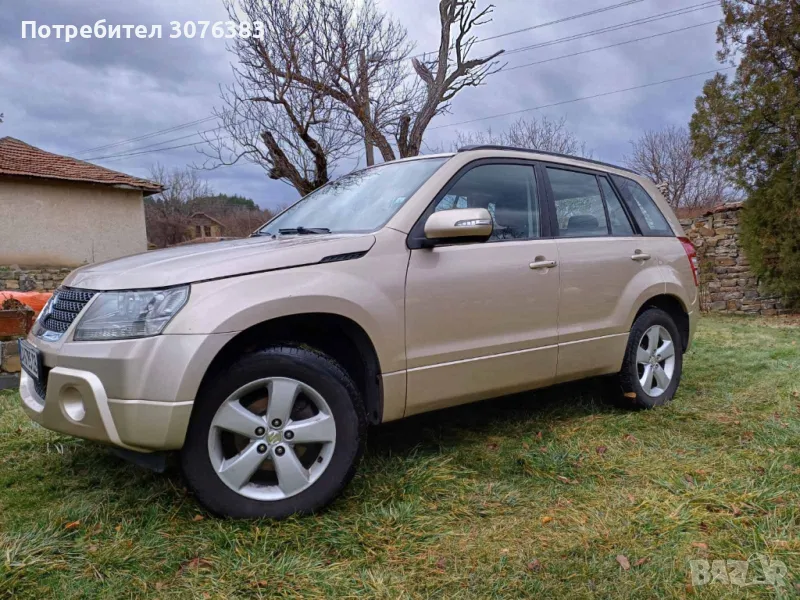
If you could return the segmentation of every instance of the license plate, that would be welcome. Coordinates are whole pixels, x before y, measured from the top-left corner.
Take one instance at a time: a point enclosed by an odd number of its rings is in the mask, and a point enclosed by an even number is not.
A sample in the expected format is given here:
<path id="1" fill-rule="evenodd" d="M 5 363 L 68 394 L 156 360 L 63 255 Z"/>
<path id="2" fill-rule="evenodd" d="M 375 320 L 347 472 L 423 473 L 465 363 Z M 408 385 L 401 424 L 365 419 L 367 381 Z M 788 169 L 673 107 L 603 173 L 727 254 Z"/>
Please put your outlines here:
<path id="1" fill-rule="evenodd" d="M 21 367 L 29 375 L 37 381 L 39 380 L 42 369 L 42 361 L 41 352 L 31 344 L 24 340 L 19 340 L 19 352 Z"/>

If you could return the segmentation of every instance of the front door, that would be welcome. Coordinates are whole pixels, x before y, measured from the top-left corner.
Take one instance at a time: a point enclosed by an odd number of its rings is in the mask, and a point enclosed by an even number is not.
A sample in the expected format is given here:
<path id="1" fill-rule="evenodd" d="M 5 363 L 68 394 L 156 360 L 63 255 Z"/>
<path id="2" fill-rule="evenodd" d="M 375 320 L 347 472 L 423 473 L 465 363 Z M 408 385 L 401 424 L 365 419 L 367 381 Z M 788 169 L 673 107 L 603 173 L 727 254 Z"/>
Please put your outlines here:
<path id="1" fill-rule="evenodd" d="M 464 243 L 412 250 L 406 282 L 406 332 L 408 389 L 406 415 L 551 384 L 556 374 L 559 279 L 555 241 L 542 238 L 543 223 L 534 168 L 531 164 L 483 163 L 469 169 L 456 178 L 435 201 L 434 210 L 485 207 L 492 214 L 494 229 L 491 239 L 483 243 Z"/>

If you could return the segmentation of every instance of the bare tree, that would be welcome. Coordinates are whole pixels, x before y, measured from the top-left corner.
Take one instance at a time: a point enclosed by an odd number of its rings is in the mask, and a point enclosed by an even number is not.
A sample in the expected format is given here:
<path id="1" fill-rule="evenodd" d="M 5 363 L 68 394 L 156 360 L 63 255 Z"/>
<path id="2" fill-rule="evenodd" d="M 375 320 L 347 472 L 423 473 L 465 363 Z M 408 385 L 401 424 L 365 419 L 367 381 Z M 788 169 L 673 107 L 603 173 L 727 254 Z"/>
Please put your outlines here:
<path id="1" fill-rule="evenodd" d="M 491 21 L 492 5 L 477 11 L 476 0 L 439 0 L 440 40 L 438 51 L 434 54 L 425 54 L 420 59 L 412 58 L 413 67 L 424 86 L 418 104 L 402 115 L 396 135 L 398 149 L 401 157 L 414 156 L 419 154 L 426 128 L 435 116 L 448 110 L 452 100 L 463 88 L 480 86 L 486 78 L 503 68 L 495 59 L 505 51 L 501 50 L 480 58 L 468 58 L 477 39 L 471 34 L 473 29 Z"/>
<path id="2" fill-rule="evenodd" d="M 675 209 L 688 210 L 713 206 L 724 202 L 727 197 L 735 196 L 735 192 L 730 188 L 724 175 L 693 155 L 693 145 L 688 129 L 681 127 L 671 126 L 658 131 L 647 131 L 637 140 L 632 142 L 632 153 L 623 159 L 627 166 L 641 174 L 649 177 L 658 184 L 670 205 Z"/>
<path id="3" fill-rule="evenodd" d="M 566 127 L 566 119 L 551 120 L 544 116 L 540 121 L 533 117 L 519 119 L 510 125 L 505 131 L 495 132 L 490 128 L 481 131 L 467 132 L 459 131 L 453 145 L 453 149 L 471 145 L 503 145 L 579 156 L 590 158 L 593 154 L 580 139 Z"/>
<path id="4" fill-rule="evenodd" d="M 436 115 L 448 109 L 452 99 L 464 88 L 481 85 L 488 76 L 500 69 L 495 59 L 502 50 L 481 58 L 468 57 L 476 40 L 470 32 L 490 20 L 492 6 L 478 11 L 475 0 L 439 0 L 440 40 L 437 52 L 409 59 L 413 47 L 404 28 L 378 9 L 373 0 L 223 0 L 230 19 L 235 22 L 264 22 L 264 38 L 251 37 L 235 42 L 232 48 L 238 59 L 238 89 L 227 111 L 240 116 L 224 125 L 243 152 L 232 155 L 259 158 L 258 148 L 241 142 L 261 137 L 268 149 L 259 159 L 270 167 L 270 176 L 294 183 L 288 163 L 303 166 L 297 148 L 313 156 L 315 174 L 301 182 L 302 194 L 326 181 L 325 160 L 339 152 L 347 153 L 358 139 L 364 139 L 368 165 L 371 161 L 371 148 L 376 146 L 384 161 L 419 154 L 425 129 Z M 279 106 L 294 128 L 284 137 L 274 135 L 278 119 L 259 119 L 250 106 L 260 101 Z M 335 143 L 322 143 L 320 134 L 313 135 L 314 127 L 326 126 Z M 244 118 L 251 124 L 231 127 Z M 271 131 L 274 144 L 264 135 Z M 298 136 L 304 146 L 295 143 Z"/>
<path id="5" fill-rule="evenodd" d="M 187 230 L 192 224 L 192 216 L 196 213 L 201 212 L 219 221 L 224 227 L 224 237 L 246 237 L 274 216 L 275 210 L 261 209 L 251 199 L 236 195 L 215 194 L 208 182 L 195 169 L 187 168 L 167 169 L 158 163 L 150 169 L 150 178 L 164 186 L 163 192 L 156 194 L 145 199 L 145 213 L 148 241 L 158 247 L 166 247 L 185 241 Z"/>
<path id="6" fill-rule="evenodd" d="M 150 168 L 150 179 L 162 185 L 165 189 L 161 192 L 145 199 L 145 216 L 148 241 L 159 247 L 165 247 L 182 241 L 194 210 L 193 203 L 199 198 L 210 196 L 213 192 L 208 183 L 193 169 L 167 169 L 163 165 L 157 164 Z"/>
<path id="7" fill-rule="evenodd" d="M 314 53 L 314 33 L 319 17 L 315 3 L 290 0 L 263 3 L 252 0 L 249 8 L 259 14 L 253 20 L 263 23 L 265 30 L 264 40 L 256 37 L 237 38 L 229 49 L 238 59 L 233 68 L 234 83 L 221 91 L 223 106 L 214 112 L 220 120 L 222 133 L 215 131 L 205 137 L 211 151 L 204 151 L 209 160 L 202 166 L 206 168 L 235 164 L 241 159 L 263 167 L 270 178 L 283 181 L 304 195 L 325 184 L 339 160 L 349 156 L 357 141 L 347 114 L 338 109 L 334 101 L 320 90 L 299 84 L 294 73 L 317 70 L 319 62 Z M 223 0 L 231 17 L 239 23 L 234 0 Z"/>
<path id="8" fill-rule="evenodd" d="M 178 168 L 168 169 L 159 163 L 150 167 L 149 178 L 163 186 L 163 191 L 150 197 L 151 200 L 174 206 L 180 206 L 189 204 L 196 199 L 213 195 L 213 191 L 210 185 L 196 170 L 189 168 Z"/>
<path id="9" fill-rule="evenodd" d="M 395 130 L 401 117 L 418 96 L 418 88 L 407 84 L 410 73 L 407 59 L 413 48 L 406 31 L 401 25 L 379 10 L 373 0 L 358 3 L 353 0 L 319 0 L 317 4 L 320 36 L 313 44 L 316 69 L 308 73 L 302 84 L 323 91 L 349 119 L 352 133 L 364 140 L 367 165 L 374 164 L 373 147 L 377 147 L 384 160 L 391 160 L 393 150 L 386 133 Z"/>

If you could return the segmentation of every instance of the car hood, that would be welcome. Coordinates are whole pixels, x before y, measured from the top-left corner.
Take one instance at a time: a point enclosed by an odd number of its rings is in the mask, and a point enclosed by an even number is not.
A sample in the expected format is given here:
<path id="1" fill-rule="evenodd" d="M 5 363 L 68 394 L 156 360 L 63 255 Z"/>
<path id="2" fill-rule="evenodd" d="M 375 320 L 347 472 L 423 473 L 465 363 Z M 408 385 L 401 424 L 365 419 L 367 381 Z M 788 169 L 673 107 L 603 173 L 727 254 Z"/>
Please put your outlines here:
<path id="1" fill-rule="evenodd" d="M 376 241 L 372 234 L 314 234 L 279 237 L 275 239 L 264 236 L 237 240 L 188 245 L 153 251 L 104 262 L 84 266 L 72 272 L 64 281 L 65 286 L 97 290 L 125 290 L 163 287 L 265 271 L 315 264 L 327 257 L 368 251 Z"/>

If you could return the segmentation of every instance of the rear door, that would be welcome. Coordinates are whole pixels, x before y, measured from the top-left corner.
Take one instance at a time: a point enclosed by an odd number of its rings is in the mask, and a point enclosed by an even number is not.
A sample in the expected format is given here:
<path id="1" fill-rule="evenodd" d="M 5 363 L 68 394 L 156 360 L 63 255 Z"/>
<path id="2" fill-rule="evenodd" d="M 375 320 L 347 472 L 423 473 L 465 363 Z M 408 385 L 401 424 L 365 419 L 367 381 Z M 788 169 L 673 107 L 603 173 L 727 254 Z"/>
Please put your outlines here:
<path id="1" fill-rule="evenodd" d="M 644 289 L 661 280 L 653 245 L 639 233 L 626 206 L 621 201 L 608 175 L 602 172 L 555 164 L 546 164 L 541 167 L 546 175 L 547 187 L 553 215 L 551 226 L 557 237 L 560 277 L 560 296 L 558 322 L 559 342 L 557 381 L 561 381 L 619 371 L 627 341 L 631 308 L 637 302 Z"/>

